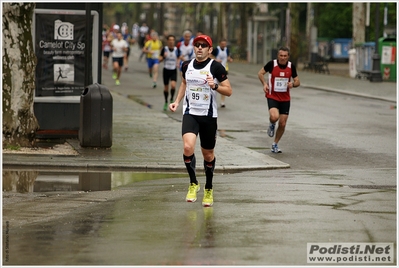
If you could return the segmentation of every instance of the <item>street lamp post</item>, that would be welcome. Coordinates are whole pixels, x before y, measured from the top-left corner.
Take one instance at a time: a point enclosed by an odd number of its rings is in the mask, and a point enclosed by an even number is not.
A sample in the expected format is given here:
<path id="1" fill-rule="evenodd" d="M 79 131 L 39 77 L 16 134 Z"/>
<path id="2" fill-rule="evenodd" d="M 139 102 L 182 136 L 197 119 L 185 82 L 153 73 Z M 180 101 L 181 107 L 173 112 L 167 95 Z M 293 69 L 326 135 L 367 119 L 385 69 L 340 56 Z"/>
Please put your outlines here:
<path id="1" fill-rule="evenodd" d="M 372 58 L 373 62 L 373 69 L 371 72 L 370 78 L 370 82 L 382 82 L 382 76 L 380 66 L 381 62 L 381 58 L 378 51 L 379 50 L 378 46 L 379 32 L 379 3 L 376 3 L 376 8 L 375 27 L 375 48 L 374 53 Z"/>

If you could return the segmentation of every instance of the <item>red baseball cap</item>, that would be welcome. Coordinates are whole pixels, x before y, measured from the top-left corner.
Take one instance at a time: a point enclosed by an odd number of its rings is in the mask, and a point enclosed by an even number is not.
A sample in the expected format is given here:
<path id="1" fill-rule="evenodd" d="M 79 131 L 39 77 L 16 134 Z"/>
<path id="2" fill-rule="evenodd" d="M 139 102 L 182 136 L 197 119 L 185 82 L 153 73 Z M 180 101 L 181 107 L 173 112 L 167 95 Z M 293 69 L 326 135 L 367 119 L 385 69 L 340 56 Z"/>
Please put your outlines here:
<path id="1" fill-rule="evenodd" d="M 193 42 L 194 45 L 197 41 L 202 40 L 206 41 L 211 48 L 212 46 L 212 40 L 209 36 L 205 35 L 200 35 L 196 37 L 195 38 Z"/>

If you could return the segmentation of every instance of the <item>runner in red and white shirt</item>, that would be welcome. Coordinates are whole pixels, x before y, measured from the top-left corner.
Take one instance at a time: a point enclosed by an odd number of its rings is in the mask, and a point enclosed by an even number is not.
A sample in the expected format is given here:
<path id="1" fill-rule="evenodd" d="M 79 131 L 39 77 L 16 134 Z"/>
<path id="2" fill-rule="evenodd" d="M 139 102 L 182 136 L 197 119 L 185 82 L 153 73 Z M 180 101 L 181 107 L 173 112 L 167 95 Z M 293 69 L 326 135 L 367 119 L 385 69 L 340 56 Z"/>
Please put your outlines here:
<path id="1" fill-rule="evenodd" d="M 289 49 L 286 47 L 281 47 L 278 52 L 277 59 L 272 60 L 259 70 L 258 77 L 261 82 L 268 102 L 270 123 L 267 132 L 270 137 L 274 136 L 276 122 L 278 121 L 279 123 L 271 150 L 274 153 L 281 153 L 281 150 L 279 149 L 277 144 L 282 137 L 284 133 L 290 109 L 290 90 L 291 88 L 300 86 L 300 82 L 296 68 L 293 63 L 289 61 Z M 265 81 L 264 74 L 269 73 L 267 82 Z"/>

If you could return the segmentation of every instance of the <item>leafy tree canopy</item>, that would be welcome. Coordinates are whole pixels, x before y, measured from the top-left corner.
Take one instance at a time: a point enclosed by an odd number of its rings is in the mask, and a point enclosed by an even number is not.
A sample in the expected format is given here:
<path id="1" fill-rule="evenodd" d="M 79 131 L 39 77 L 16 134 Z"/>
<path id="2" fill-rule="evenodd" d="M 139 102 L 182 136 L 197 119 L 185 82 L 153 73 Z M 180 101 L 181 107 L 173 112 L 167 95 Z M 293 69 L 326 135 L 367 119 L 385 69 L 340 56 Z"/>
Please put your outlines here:
<path id="1" fill-rule="evenodd" d="M 335 38 L 352 38 L 352 11 L 353 3 L 325 3 L 321 4 L 315 4 L 315 24 L 318 28 L 318 37 Z"/>

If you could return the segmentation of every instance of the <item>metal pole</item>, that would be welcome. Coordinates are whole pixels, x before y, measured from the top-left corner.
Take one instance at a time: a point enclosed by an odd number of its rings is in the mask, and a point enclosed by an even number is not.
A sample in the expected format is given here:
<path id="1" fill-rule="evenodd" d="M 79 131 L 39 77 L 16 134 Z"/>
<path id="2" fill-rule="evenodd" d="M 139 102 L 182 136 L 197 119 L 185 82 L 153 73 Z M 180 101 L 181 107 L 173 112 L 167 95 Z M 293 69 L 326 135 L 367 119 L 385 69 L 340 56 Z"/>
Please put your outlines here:
<path id="1" fill-rule="evenodd" d="M 90 83 L 90 76 L 92 69 L 91 63 L 92 55 L 91 56 L 92 46 L 92 35 L 91 14 L 91 6 L 90 2 L 85 4 L 86 8 L 86 30 L 85 59 L 85 87 L 87 87 Z"/>
<path id="2" fill-rule="evenodd" d="M 380 15 L 379 8 L 379 3 L 376 3 L 376 7 L 375 26 L 375 48 L 374 53 L 372 58 L 373 60 L 373 70 L 371 71 L 370 82 L 382 82 L 382 76 L 380 66 L 381 62 L 381 58 L 379 54 L 378 41 L 380 33 L 379 32 L 379 13 Z"/>

